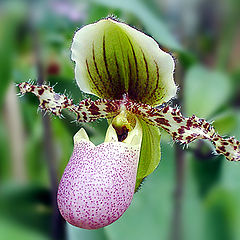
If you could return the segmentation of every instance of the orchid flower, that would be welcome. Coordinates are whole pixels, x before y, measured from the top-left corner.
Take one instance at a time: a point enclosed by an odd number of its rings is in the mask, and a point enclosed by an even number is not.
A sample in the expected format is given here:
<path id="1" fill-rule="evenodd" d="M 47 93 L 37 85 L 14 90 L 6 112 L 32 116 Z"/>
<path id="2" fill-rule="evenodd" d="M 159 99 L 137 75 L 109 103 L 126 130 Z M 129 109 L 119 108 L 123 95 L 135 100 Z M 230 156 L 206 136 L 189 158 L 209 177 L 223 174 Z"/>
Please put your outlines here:
<path id="1" fill-rule="evenodd" d="M 154 171 L 160 160 L 160 132 L 159 128 L 164 130 L 171 135 L 174 140 L 182 144 L 188 144 L 197 139 L 207 139 L 215 146 L 217 154 L 223 154 L 229 161 L 240 161 L 240 143 L 234 137 L 226 138 L 221 137 L 208 122 L 195 116 L 185 117 L 181 114 L 179 108 L 173 108 L 169 106 L 169 100 L 176 96 L 177 87 L 173 79 L 175 64 L 171 55 L 161 50 L 156 41 L 150 37 L 126 24 L 110 18 L 106 18 L 84 27 L 77 31 L 73 39 L 71 50 L 71 57 L 75 64 L 75 76 L 78 86 L 83 92 L 95 95 L 100 98 L 95 101 L 88 99 L 81 100 L 78 105 L 73 104 L 73 100 L 68 98 L 63 94 L 55 93 L 52 87 L 45 85 L 38 86 L 28 82 L 18 84 L 21 94 L 28 92 L 35 94 L 40 100 L 40 108 L 59 117 L 63 109 L 67 109 L 76 114 L 77 122 L 90 122 L 102 118 L 108 119 L 109 124 L 104 143 L 96 146 L 91 142 L 83 128 L 74 136 L 74 149 L 70 160 L 66 167 L 59 186 L 57 199 L 59 209 L 63 217 L 70 223 L 76 226 L 87 229 L 97 229 L 108 225 L 115 221 L 124 213 L 131 203 L 133 195 L 145 177 Z"/>

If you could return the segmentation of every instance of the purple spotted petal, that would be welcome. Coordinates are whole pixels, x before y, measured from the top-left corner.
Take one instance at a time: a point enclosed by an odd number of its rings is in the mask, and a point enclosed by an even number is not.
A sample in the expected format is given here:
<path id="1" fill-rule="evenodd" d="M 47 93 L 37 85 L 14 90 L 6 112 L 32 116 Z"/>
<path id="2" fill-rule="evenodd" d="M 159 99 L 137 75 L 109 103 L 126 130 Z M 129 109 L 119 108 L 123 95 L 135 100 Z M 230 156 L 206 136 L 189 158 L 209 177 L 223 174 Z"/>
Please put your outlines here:
<path id="1" fill-rule="evenodd" d="M 117 220 L 126 210 L 130 205 L 134 192 L 139 155 L 139 149 L 132 147 L 128 144 L 119 142 L 111 142 L 105 143 L 95 146 L 89 141 L 80 141 L 75 144 L 72 156 L 65 170 L 60 183 L 58 191 L 58 206 L 61 213 L 65 220 L 77 227 L 88 229 L 97 229 L 108 225 Z"/>

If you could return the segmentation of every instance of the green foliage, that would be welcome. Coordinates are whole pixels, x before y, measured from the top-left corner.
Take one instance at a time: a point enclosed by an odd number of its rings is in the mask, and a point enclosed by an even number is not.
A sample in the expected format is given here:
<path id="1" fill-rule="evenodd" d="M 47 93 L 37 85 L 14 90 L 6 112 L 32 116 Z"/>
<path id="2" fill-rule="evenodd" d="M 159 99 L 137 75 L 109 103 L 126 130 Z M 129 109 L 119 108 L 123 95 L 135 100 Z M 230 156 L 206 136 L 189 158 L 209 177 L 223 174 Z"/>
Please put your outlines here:
<path id="1" fill-rule="evenodd" d="M 219 180 L 221 173 L 222 165 L 222 161 L 225 160 L 221 157 L 209 159 L 209 157 L 198 156 L 194 156 L 196 157 L 192 160 L 192 170 L 197 183 L 197 188 L 200 196 L 204 198 Z"/>
<path id="2" fill-rule="evenodd" d="M 0 191 L 1 196 L 0 203 L 1 214 L 0 221 L 0 233 L 3 239 L 34 239 L 45 240 L 50 239 L 49 235 L 51 230 L 50 229 L 49 222 L 51 218 L 50 197 L 49 192 L 47 189 L 35 185 L 23 187 L 13 184 L 7 184 L 1 186 Z"/>
<path id="3" fill-rule="evenodd" d="M 229 192 L 224 189 L 218 189 L 216 188 L 208 197 L 206 201 L 207 215 L 206 227 L 207 229 L 211 228 L 210 232 L 209 230 L 208 230 L 210 234 L 207 239 L 216 240 L 230 240 L 234 239 L 233 231 L 234 229 L 235 212 L 234 208 L 235 204 L 233 197 L 232 197 L 230 192 Z"/>
<path id="4" fill-rule="evenodd" d="M 168 28 L 161 19 L 151 12 L 151 10 L 140 1 L 136 0 L 129 1 L 125 0 L 118 1 L 110 0 L 111 1 L 105 0 L 90 0 L 96 3 L 104 5 L 104 6 L 116 9 L 120 9 L 124 12 L 130 13 L 137 17 L 141 22 L 145 28 L 147 32 L 153 36 L 158 42 L 164 46 L 176 51 L 183 51 L 183 50 L 182 46 L 181 46 L 170 32 Z"/>
<path id="5" fill-rule="evenodd" d="M 231 80 L 227 74 L 223 72 L 221 72 L 214 70 L 210 70 L 202 66 L 198 65 L 193 65 L 188 71 L 185 78 L 184 85 L 184 93 L 185 91 L 184 99 L 184 103 L 185 111 L 188 116 L 194 114 L 199 117 L 206 118 L 210 117 L 230 98 L 232 89 Z"/>
<path id="6" fill-rule="evenodd" d="M 91 231 L 84 229 L 80 229 L 69 224 L 67 224 L 67 230 L 68 234 L 67 235 L 68 239 L 72 239 L 75 240 L 80 239 L 97 240 L 105 240 L 109 239 L 107 237 L 104 229 L 92 230 Z"/>
<path id="7" fill-rule="evenodd" d="M 237 115 L 235 110 L 231 109 L 230 109 L 226 111 L 225 111 L 218 115 L 214 117 L 214 120 L 213 125 L 220 135 L 223 135 L 231 133 L 234 128 L 235 130 L 238 124 L 238 120 Z"/>

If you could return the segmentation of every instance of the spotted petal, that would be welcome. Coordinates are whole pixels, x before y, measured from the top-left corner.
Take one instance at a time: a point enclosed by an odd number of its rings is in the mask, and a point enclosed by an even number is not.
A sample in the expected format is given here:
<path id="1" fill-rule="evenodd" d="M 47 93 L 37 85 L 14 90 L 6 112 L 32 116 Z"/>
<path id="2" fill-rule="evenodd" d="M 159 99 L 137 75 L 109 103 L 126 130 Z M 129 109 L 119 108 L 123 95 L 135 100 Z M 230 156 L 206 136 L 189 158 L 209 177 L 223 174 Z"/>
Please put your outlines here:
<path id="1" fill-rule="evenodd" d="M 70 160 L 65 170 L 60 183 L 58 191 L 58 206 L 62 215 L 67 221 L 75 226 L 87 229 L 97 229 L 108 225 L 115 221 L 124 213 L 131 203 L 135 187 L 138 162 L 139 158 L 142 133 L 139 125 L 133 129 L 123 143 L 118 141 L 117 135 L 111 124 L 107 133 L 105 142 L 97 146 L 90 142 L 85 131 L 82 129 L 74 136 L 74 149 Z"/>
<path id="2" fill-rule="evenodd" d="M 38 96 L 40 103 L 40 108 L 51 112 L 56 115 L 60 115 L 62 109 L 66 108 L 73 112 L 77 115 L 78 121 L 87 122 L 102 118 L 111 118 L 119 114 L 122 108 L 124 107 L 126 111 L 138 117 L 140 120 L 142 119 L 149 124 L 163 128 L 172 136 L 174 140 L 178 141 L 183 144 L 187 144 L 197 139 L 208 139 L 215 145 L 217 153 L 225 155 L 226 158 L 231 161 L 240 161 L 240 142 L 234 138 L 223 138 L 215 132 L 214 128 L 206 120 L 197 118 L 194 114 L 190 119 L 183 116 L 178 108 L 172 108 L 168 106 L 161 109 L 159 108 L 154 108 L 148 105 L 129 101 L 125 99 L 121 100 L 108 100 L 100 99 L 94 102 L 89 99 L 86 99 L 80 102 L 78 106 L 73 104 L 71 99 L 69 99 L 64 95 L 55 93 L 52 88 L 46 85 L 36 86 L 26 82 L 19 84 L 20 92 L 23 94 L 27 92 L 31 92 Z M 150 134 L 154 133 L 155 137 L 154 142 L 148 140 L 149 144 L 157 146 L 156 141 L 159 137 L 159 135 L 155 129 L 146 125 L 141 121 L 141 123 L 144 135 L 142 149 L 147 145 L 145 140 L 146 134 Z M 145 169 L 143 170 L 149 175 L 157 161 L 153 160 L 149 166 L 150 166 L 149 170 Z M 141 159 L 140 165 L 143 166 L 147 163 L 145 159 L 143 164 Z M 143 172 L 139 170 L 138 176 L 145 177 L 139 172 Z M 160 154 L 155 154 L 155 156 L 160 156 Z M 141 154 L 141 158 L 142 159 L 143 154 Z"/>
<path id="3" fill-rule="evenodd" d="M 111 99 L 120 99 L 125 94 L 131 99 L 136 101 L 153 105 L 158 105 L 172 98 L 176 93 L 177 88 L 173 79 L 174 61 L 171 55 L 161 50 L 156 42 L 152 38 L 137 30 L 123 23 L 108 18 L 86 26 L 75 33 L 72 45 L 72 60 L 76 62 L 75 71 L 76 80 L 81 90 L 87 93 L 94 94 L 102 98 Z"/>

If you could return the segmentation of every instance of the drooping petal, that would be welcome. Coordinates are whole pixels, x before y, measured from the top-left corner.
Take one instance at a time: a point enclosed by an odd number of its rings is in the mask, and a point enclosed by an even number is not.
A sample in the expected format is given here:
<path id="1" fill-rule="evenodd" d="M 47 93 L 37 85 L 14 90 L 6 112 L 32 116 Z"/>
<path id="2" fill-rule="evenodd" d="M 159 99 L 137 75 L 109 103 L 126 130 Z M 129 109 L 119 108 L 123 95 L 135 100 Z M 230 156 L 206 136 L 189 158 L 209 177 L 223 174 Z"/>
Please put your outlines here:
<path id="1" fill-rule="evenodd" d="M 137 168 L 139 159 L 141 140 L 141 130 L 132 131 L 124 142 L 118 142 L 117 135 L 111 124 L 106 135 L 106 142 L 97 146 L 90 142 L 85 131 L 82 129 L 74 136 L 74 148 L 73 153 L 63 175 L 59 186 L 57 199 L 59 209 L 65 220 L 75 226 L 87 229 L 97 229 L 108 225 L 115 221 L 124 213 L 131 203 L 134 192 L 136 180 Z"/>
<path id="2" fill-rule="evenodd" d="M 107 100 L 101 99 L 94 101 L 87 99 L 80 102 L 79 105 L 74 105 L 71 99 L 69 99 L 64 95 L 55 93 L 51 87 L 46 85 L 38 86 L 25 82 L 18 85 L 20 90 L 21 94 L 28 92 L 35 94 L 40 100 L 40 108 L 56 115 L 60 115 L 62 109 L 66 108 L 75 113 L 79 122 L 89 122 L 101 118 L 112 118 L 119 114 L 122 108 L 131 113 L 139 117 L 140 119 L 143 118 L 145 122 L 163 128 L 172 136 L 174 140 L 178 141 L 183 144 L 187 144 L 197 139 L 208 139 L 215 145 L 217 153 L 222 154 L 230 161 L 240 161 L 240 142 L 233 137 L 224 139 L 216 133 L 213 127 L 204 119 L 200 119 L 195 116 L 188 118 L 182 116 L 179 109 L 175 108 L 174 109 L 168 106 L 161 109 L 154 108 L 148 105 L 131 101 L 127 99 L 119 100 Z"/>
<path id="3" fill-rule="evenodd" d="M 217 154 L 222 154 L 230 161 L 240 161 L 240 142 L 233 137 L 228 138 L 224 138 L 217 134 L 211 124 L 205 120 L 199 118 L 194 115 L 191 117 L 184 117 L 178 108 L 172 108 L 168 106 L 161 109 L 154 108 L 145 104 L 133 103 L 127 105 L 127 110 L 144 119 L 148 123 L 162 128 L 168 132 L 172 136 L 174 140 L 179 142 L 183 144 L 187 144 L 197 139 L 205 139 L 211 141 L 215 145 Z"/>
<path id="4" fill-rule="evenodd" d="M 101 99 L 94 101 L 90 99 L 85 99 L 81 101 L 78 105 L 73 104 L 73 100 L 68 98 L 63 94 L 55 93 L 52 87 L 45 85 L 34 85 L 28 82 L 24 82 L 18 85 L 21 95 L 28 92 L 32 93 L 38 97 L 40 102 L 39 107 L 40 109 L 51 113 L 57 116 L 60 116 L 63 109 L 67 109 L 75 113 L 78 121 L 81 122 L 90 122 L 96 120 L 100 118 L 111 118 L 117 115 L 120 111 L 120 101 L 113 101 Z"/>
<path id="5" fill-rule="evenodd" d="M 81 90 L 85 92 L 94 94 L 102 98 L 111 99 L 120 99 L 125 94 L 131 99 L 136 101 L 153 105 L 158 105 L 171 99 L 176 93 L 177 88 L 173 79 L 174 61 L 171 55 L 161 50 L 156 42 L 150 37 L 126 24 L 108 18 L 86 26 L 75 33 L 72 45 L 72 60 L 76 62 L 75 71 L 76 80 Z"/>

